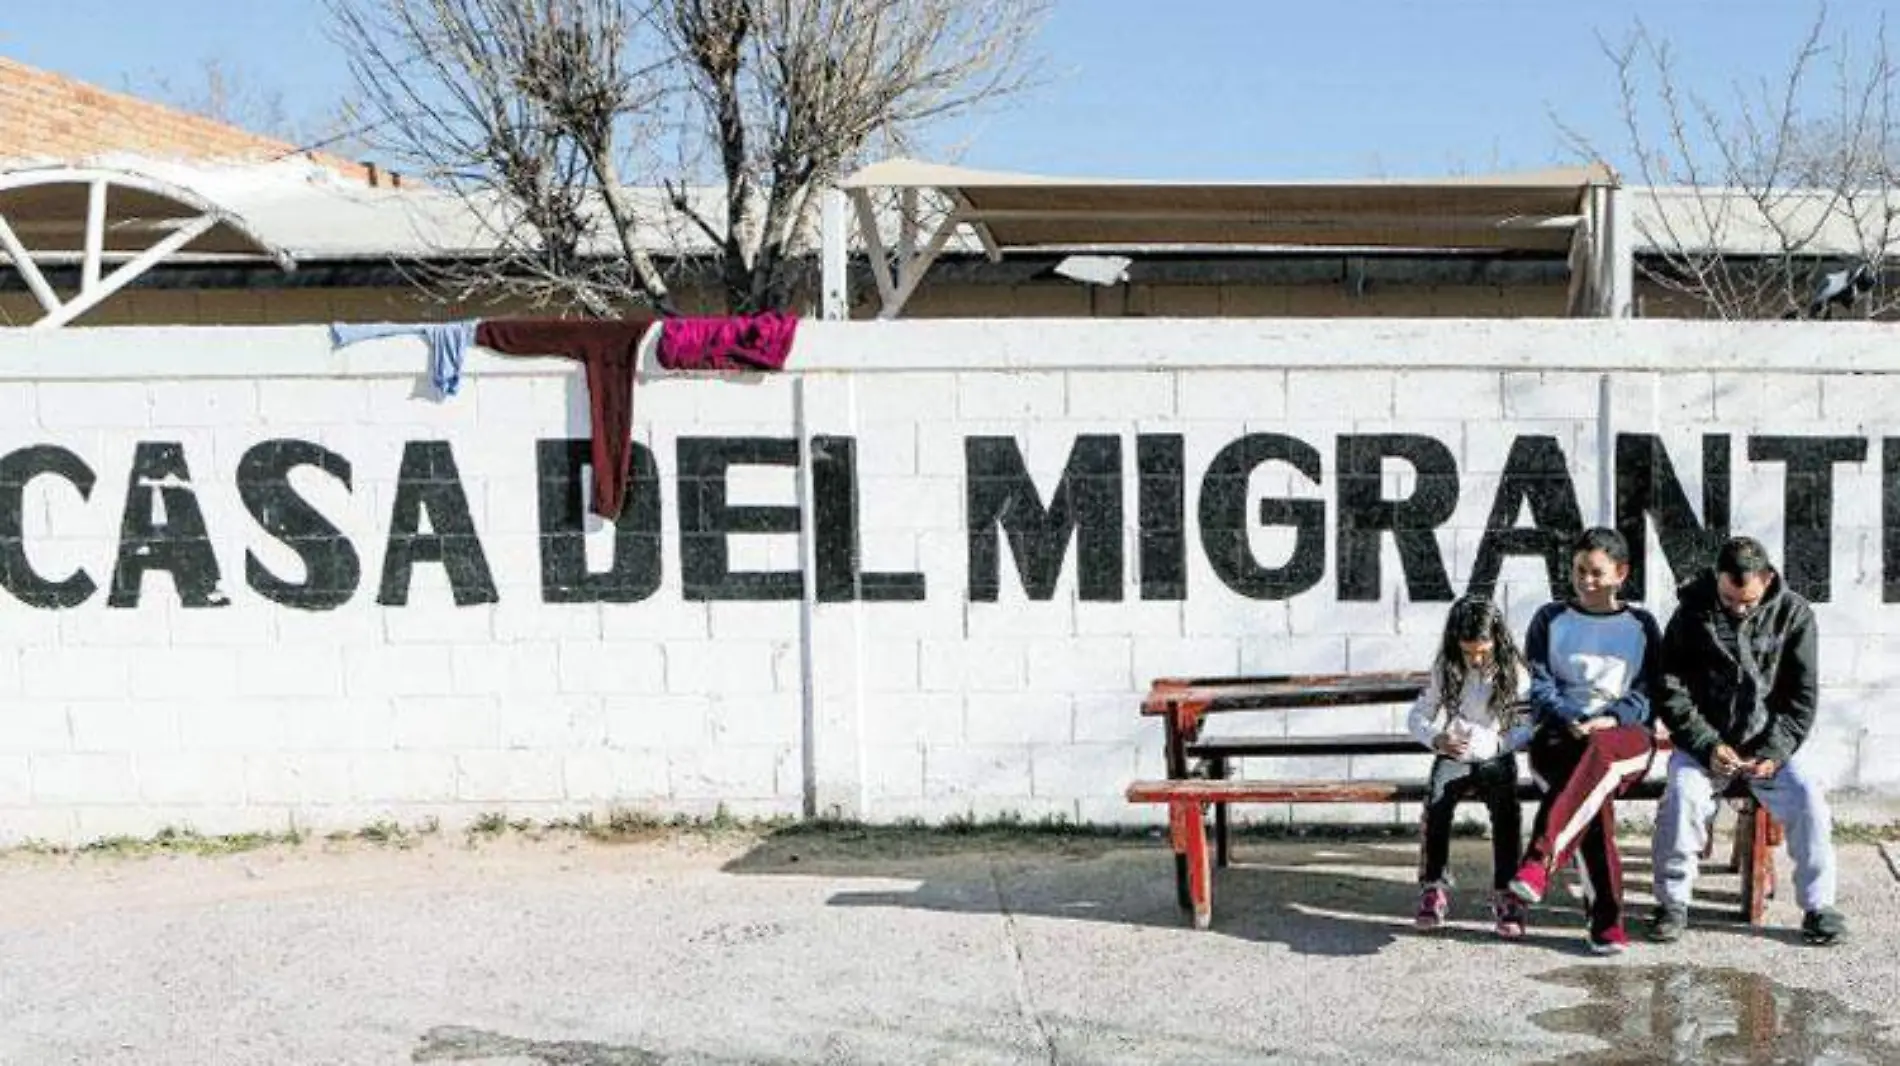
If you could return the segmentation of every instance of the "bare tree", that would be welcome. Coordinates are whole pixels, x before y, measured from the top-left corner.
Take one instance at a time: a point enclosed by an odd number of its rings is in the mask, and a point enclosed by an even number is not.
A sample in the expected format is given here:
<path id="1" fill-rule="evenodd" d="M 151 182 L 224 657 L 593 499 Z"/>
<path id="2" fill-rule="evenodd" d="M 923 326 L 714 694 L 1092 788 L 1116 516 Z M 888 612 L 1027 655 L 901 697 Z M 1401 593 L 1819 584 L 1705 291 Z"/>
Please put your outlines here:
<path id="1" fill-rule="evenodd" d="M 682 278 L 710 280 L 717 303 L 735 311 L 787 307 L 805 278 L 817 194 L 877 143 L 903 144 L 932 125 L 1022 90 L 1033 65 L 1027 51 L 1049 0 L 325 0 L 351 63 L 375 140 L 403 169 L 458 193 L 498 251 L 479 267 L 455 272 L 460 295 L 504 291 L 544 305 L 606 315 L 641 306 L 670 308 Z"/>
<path id="2" fill-rule="evenodd" d="M 1638 262 L 1645 277 L 1711 315 L 1722 319 L 1832 317 L 1842 310 L 1873 317 L 1900 308 L 1900 296 L 1886 274 L 1900 242 L 1900 137 L 1896 137 L 1895 78 L 1884 22 L 1843 34 L 1829 46 L 1826 8 L 1820 6 L 1784 72 L 1729 87 L 1725 97 L 1710 96 L 1681 84 L 1671 47 L 1640 23 L 1618 43 L 1602 42 L 1616 73 L 1624 154 L 1642 188 L 1634 193 L 1637 235 L 1651 252 Z M 1605 157 L 1588 139 L 1558 120 L 1571 144 L 1595 159 Z"/>

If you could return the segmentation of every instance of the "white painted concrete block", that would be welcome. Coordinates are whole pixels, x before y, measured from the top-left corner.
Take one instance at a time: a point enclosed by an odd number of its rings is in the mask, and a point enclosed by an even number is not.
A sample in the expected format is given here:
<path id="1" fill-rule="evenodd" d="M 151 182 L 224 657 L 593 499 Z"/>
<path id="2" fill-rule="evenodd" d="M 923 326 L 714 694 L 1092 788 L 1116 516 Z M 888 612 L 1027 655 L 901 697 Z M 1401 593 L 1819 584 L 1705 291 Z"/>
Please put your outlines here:
<path id="1" fill-rule="evenodd" d="M 87 428 L 137 428 L 151 425 L 151 399 L 146 383 L 134 381 L 114 383 L 64 381 L 60 382 L 41 382 L 34 386 L 38 425 L 52 431 Z"/>
<path id="2" fill-rule="evenodd" d="M 866 704 L 862 727 L 865 746 L 914 744 L 935 745 L 955 745 L 962 742 L 964 735 L 964 694 L 960 692 L 926 693 L 874 698 Z"/>
<path id="3" fill-rule="evenodd" d="M 1328 371 L 1297 369 L 1287 372 L 1287 407 L 1289 419 L 1300 420 L 1318 417 L 1349 420 L 1390 418 L 1394 414 L 1395 375 L 1389 371 L 1376 370 Z"/>
<path id="4" fill-rule="evenodd" d="M 1178 415 L 1184 419 L 1199 420 L 1233 419 L 1239 420 L 1284 418 L 1287 413 L 1287 387 L 1286 372 L 1281 370 L 1206 370 L 1177 372 Z"/>
<path id="5" fill-rule="evenodd" d="M 1068 374 L 1067 415 L 1072 418 L 1108 419 L 1168 418 L 1176 412 L 1176 374 L 1168 371 L 1131 372 L 1109 371 L 1081 371 Z"/>
<path id="6" fill-rule="evenodd" d="M 562 752 L 601 747 L 607 743 L 607 718 L 602 697 L 593 696 L 546 695 L 537 694 L 514 697 L 504 697 L 502 701 L 501 742 L 504 748 Z"/>
<path id="7" fill-rule="evenodd" d="M 499 744 L 501 708 L 493 697 L 398 696 L 393 701 L 395 742 L 399 749 L 426 751 L 494 748 Z"/>
<path id="8" fill-rule="evenodd" d="M 1054 371 L 1019 371 L 1006 374 L 982 373 L 961 373 L 956 376 L 956 417 L 966 419 L 1061 418 L 1066 410 L 1067 375 Z"/>
<path id="9" fill-rule="evenodd" d="M 174 707 L 166 703 L 151 701 L 81 701 L 68 706 L 68 716 L 72 732 L 72 749 L 76 752 L 165 752 L 179 748 L 180 730 Z"/>
<path id="10" fill-rule="evenodd" d="M 921 686 L 925 692 L 1019 692 L 1027 683 L 1027 659 L 1024 642 L 1019 640 L 981 639 L 966 640 L 926 638 L 920 642 Z"/>
<path id="11" fill-rule="evenodd" d="M 880 811 L 885 801 L 895 798 L 921 798 L 924 794 L 924 766 L 925 748 L 918 744 L 885 744 L 865 748 L 865 789 L 872 801 L 874 814 Z"/>
<path id="12" fill-rule="evenodd" d="M 1127 691 L 1134 683 L 1132 671 L 1132 640 L 1120 637 L 1072 637 L 1064 639 L 1035 639 L 1026 641 L 1030 690 L 1036 691 L 1073 693 Z"/>
<path id="13" fill-rule="evenodd" d="M 606 749 L 571 753 L 563 757 L 564 788 L 567 799 L 595 803 L 620 804 L 638 800 L 660 799 L 669 795 L 667 755 L 657 749 Z"/>
<path id="14" fill-rule="evenodd" d="M 456 799 L 474 803 L 555 801 L 565 797 L 564 767 L 561 755 L 555 752 L 508 750 L 458 752 L 456 757 Z"/>
<path id="15" fill-rule="evenodd" d="M 729 641 L 667 641 L 664 645 L 666 692 L 683 695 L 746 694 L 770 693 L 776 690 L 775 662 L 779 653 L 777 643 L 763 640 L 733 640 Z"/>
<path id="16" fill-rule="evenodd" d="M 122 752 L 106 753 L 41 754 L 31 756 L 32 801 L 37 805 L 59 806 L 91 803 L 130 804 L 138 802 L 138 791 L 132 756 Z"/>
<path id="17" fill-rule="evenodd" d="M 777 793 L 780 758 L 785 749 L 767 745 L 731 745 L 723 747 L 681 751 L 669 755 L 669 773 L 672 795 L 684 799 L 736 800 L 770 797 Z"/>
<path id="18" fill-rule="evenodd" d="M 386 387 L 385 383 L 371 383 L 360 380 L 265 379 L 256 382 L 258 414 L 265 423 L 281 426 L 355 424 L 369 422 L 368 394 L 372 387 Z"/>
<path id="19" fill-rule="evenodd" d="M 1503 415 L 1502 381 L 1498 373 L 1482 371 L 1400 371 L 1394 378 L 1395 408 L 1400 419 L 1409 427 L 1415 419 L 1437 419 L 1483 421 L 1499 419 Z"/>
<path id="20" fill-rule="evenodd" d="M 1031 751 L 1032 794 L 1045 797 L 1093 798 L 1122 791 L 1136 776 L 1136 746 L 1131 743 L 1090 743 L 1086 744 L 1036 745 Z"/>
<path id="21" fill-rule="evenodd" d="M 925 795 L 967 801 L 977 797 L 1028 796 L 1031 782 L 1030 747 L 1025 743 L 1003 744 L 974 744 L 953 748 L 930 747 L 925 754 Z"/>
<path id="22" fill-rule="evenodd" d="M 557 667 L 560 692 L 573 694 L 594 694 L 655 693 L 667 691 L 667 658 L 660 645 L 651 642 L 617 641 L 597 643 L 564 642 L 557 647 Z"/>
<path id="23" fill-rule="evenodd" d="M 550 696 L 562 689 L 557 645 L 551 642 L 539 643 L 516 642 L 507 644 L 458 645 L 448 650 L 454 682 L 454 693 L 464 695 L 492 695 L 509 697 Z"/>
<path id="24" fill-rule="evenodd" d="M 238 664 L 238 691 L 241 696 L 256 698 L 291 697 L 319 698 L 341 696 L 344 691 L 343 655 L 339 649 L 320 647 L 277 647 L 255 649 L 240 657 Z"/>
<path id="25" fill-rule="evenodd" d="M 31 759 L 24 755 L 0 756 L 0 809 L 10 810 L 29 806 L 32 802 Z M 921 756 L 919 766 L 919 787 L 921 787 Z M 0 821 L 6 820 L 4 815 L 0 815 Z"/>
<path id="26" fill-rule="evenodd" d="M 257 383 L 244 380 L 198 381 L 152 382 L 147 385 L 149 404 L 147 414 L 151 426 L 161 429 L 176 427 L 210 427 L 257 424 L 259 420 Z"/>
<path id="27" fill-rule="evenodd" d="M 792 746 L 800 742 L 803 732 L 803 716 L 801 702 L 795 694 L 777 693 L 749 695 L 727 693 L 712 697 L 709 714 L 713 743 L 721 746 L 729 744 L 754 745 L 762 744 Z"/>
<path id="28" fill-rule="evenodd" d="M 353 798 L 360 803 L 450 803 L 460 798 L 458 773 L 461 754 L 419 751 L 367 753 L 351 758 L 351 785 Z"/>
<path id="29" fill-rule="evenodd" d="M 174 752 L 140 752 L 134 761 L 140 801 L 150 804 L 192 806 L 239 806 L 245 802 L 245 764 L 242 756 L 228 753 Z"/>
<path id="30" fill-rule="evenodd" d="M 1031 743 L 1068 743 L 1072 734 L 1072 705 L 1069 695 L 1056 693 L 1015 695 L 1008 694 L 974 693 L 965 697 L 965 736 L 972 745 Z"/>
<path id="31" fill-rule="evenodd" d="M 24 664 L 22 692 L 29 699 L 118 700 L 131 696 L 129 669 L 124 659 L 110 649 L 83 647 L 52 649 L 36 653 L 29 664 Z"/>

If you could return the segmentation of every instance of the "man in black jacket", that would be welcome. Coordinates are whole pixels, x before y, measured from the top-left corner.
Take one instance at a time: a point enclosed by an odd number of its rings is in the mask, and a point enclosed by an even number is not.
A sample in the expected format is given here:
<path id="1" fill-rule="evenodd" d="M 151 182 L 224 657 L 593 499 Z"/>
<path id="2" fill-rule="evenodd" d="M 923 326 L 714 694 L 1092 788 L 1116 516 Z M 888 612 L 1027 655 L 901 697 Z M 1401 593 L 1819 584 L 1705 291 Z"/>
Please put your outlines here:
<path id="1" fill-rule="evenodd" d="M 1737 536 L 1723 545 L 1713 568 L 1679 588 L 1677 607 L 1664 633 L 1656 713 L 1669 730 L 1674 747 L 1653 841 L 1654 892 L 1658 904 L 1650 920 L 1649 938 L 1662 942 L 1676 941 L 1685 927 L 1697 863 L 1721 794 L 1734 780 L 1742 779 L 1787 831 L 1788 849 L 1794 863 L 1805 940 L 1830 945 L 1845 935 L 1845 921 L 1834 908 L 1836 879 L 1830 815 L 1823 787 L 1805 769 L 1799 751 L 1814 722 L 1818 688 L 1816 624 L 1808 601 L 1785 586 L 1758 540 Z"/>

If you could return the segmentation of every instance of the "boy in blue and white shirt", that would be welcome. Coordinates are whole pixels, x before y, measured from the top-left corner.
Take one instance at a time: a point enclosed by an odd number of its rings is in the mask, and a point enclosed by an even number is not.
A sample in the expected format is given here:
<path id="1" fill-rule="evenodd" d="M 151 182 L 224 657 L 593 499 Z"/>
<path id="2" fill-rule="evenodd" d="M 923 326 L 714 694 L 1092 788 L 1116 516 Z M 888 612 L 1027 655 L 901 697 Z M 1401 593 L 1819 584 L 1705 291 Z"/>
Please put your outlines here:
<path id="1" fill-rule="evenodd" d="M 1536 725 L 1529 749 L 1530 768 L 1545 790 L 1522 863 L 1509 888 L 1527 904 L 1541 901 L 1552 872 L 1580 853 L 1591 885 L 1589 942 L 1595 952 L 1621 953 L 1629 943 L 1622 922 L 1620 857 L 1615 844 L 1614 797 L 1644 776 L 1654 757 L 1650 696 L 1662 642 L 1660 627 L 1647 611 L 1620 601 L 1620 589 L 1630 571 L 1628 542 L 1613 528 L 1587 529 L 1572 546 L 1573 599 L 1548 604 L 1532 619 L 1524 646 L 1531 677 L 1529 700 Z"/>

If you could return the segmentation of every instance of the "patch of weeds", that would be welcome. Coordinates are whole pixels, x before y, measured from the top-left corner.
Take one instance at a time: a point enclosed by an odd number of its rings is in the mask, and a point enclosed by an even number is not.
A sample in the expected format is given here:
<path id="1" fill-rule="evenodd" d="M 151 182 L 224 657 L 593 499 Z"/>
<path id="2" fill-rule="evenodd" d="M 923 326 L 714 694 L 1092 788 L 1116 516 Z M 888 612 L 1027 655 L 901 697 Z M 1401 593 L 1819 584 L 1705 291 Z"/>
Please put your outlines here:
<path id="1" fill-rule="evenodd" d="M 367 842 L 380 845 L 399 844 L 409 837 L 408 832 L 396 822 L 387 820 L 379 820 L 357 830 L 353 837 Z M 345 839 L 349 838 L 350 834 L 345 833 Z"/>
<path id="2" fill-rule="evenodd" d="M 103 854 L 134 855 L 147 853 L 155 848 L 151 842 L 127 835 L 112 835 L 82 844 L 76 849 L 79 854 Z"/>
<path id="3" fill-rule="evenodd" d="M 87 855 L 113 857 L 143 857 L 162 854 L 180 854 L 214 856 L 244 853 L 282 845 L 297 846 L 306 839 L 306 834 L 294 826 L 283 832 L 252 831 L 217 835 L 205 835 L 189 827 L 166 826 L 147 838 L 123 834 L 111 835 L 76 845 L 61 845 L 42 840 L 28 841 L 15 850 L 28 854 L 51 856 Z"/>
<path id="4" fill-rule="evenodd" d="M 490 812 L 479 815 L 467 830 L 469 836 L 485 836 L 490 837 L 497 836 L 507 830 L 508 826 L 506 816 L 499 812 Z"/>

